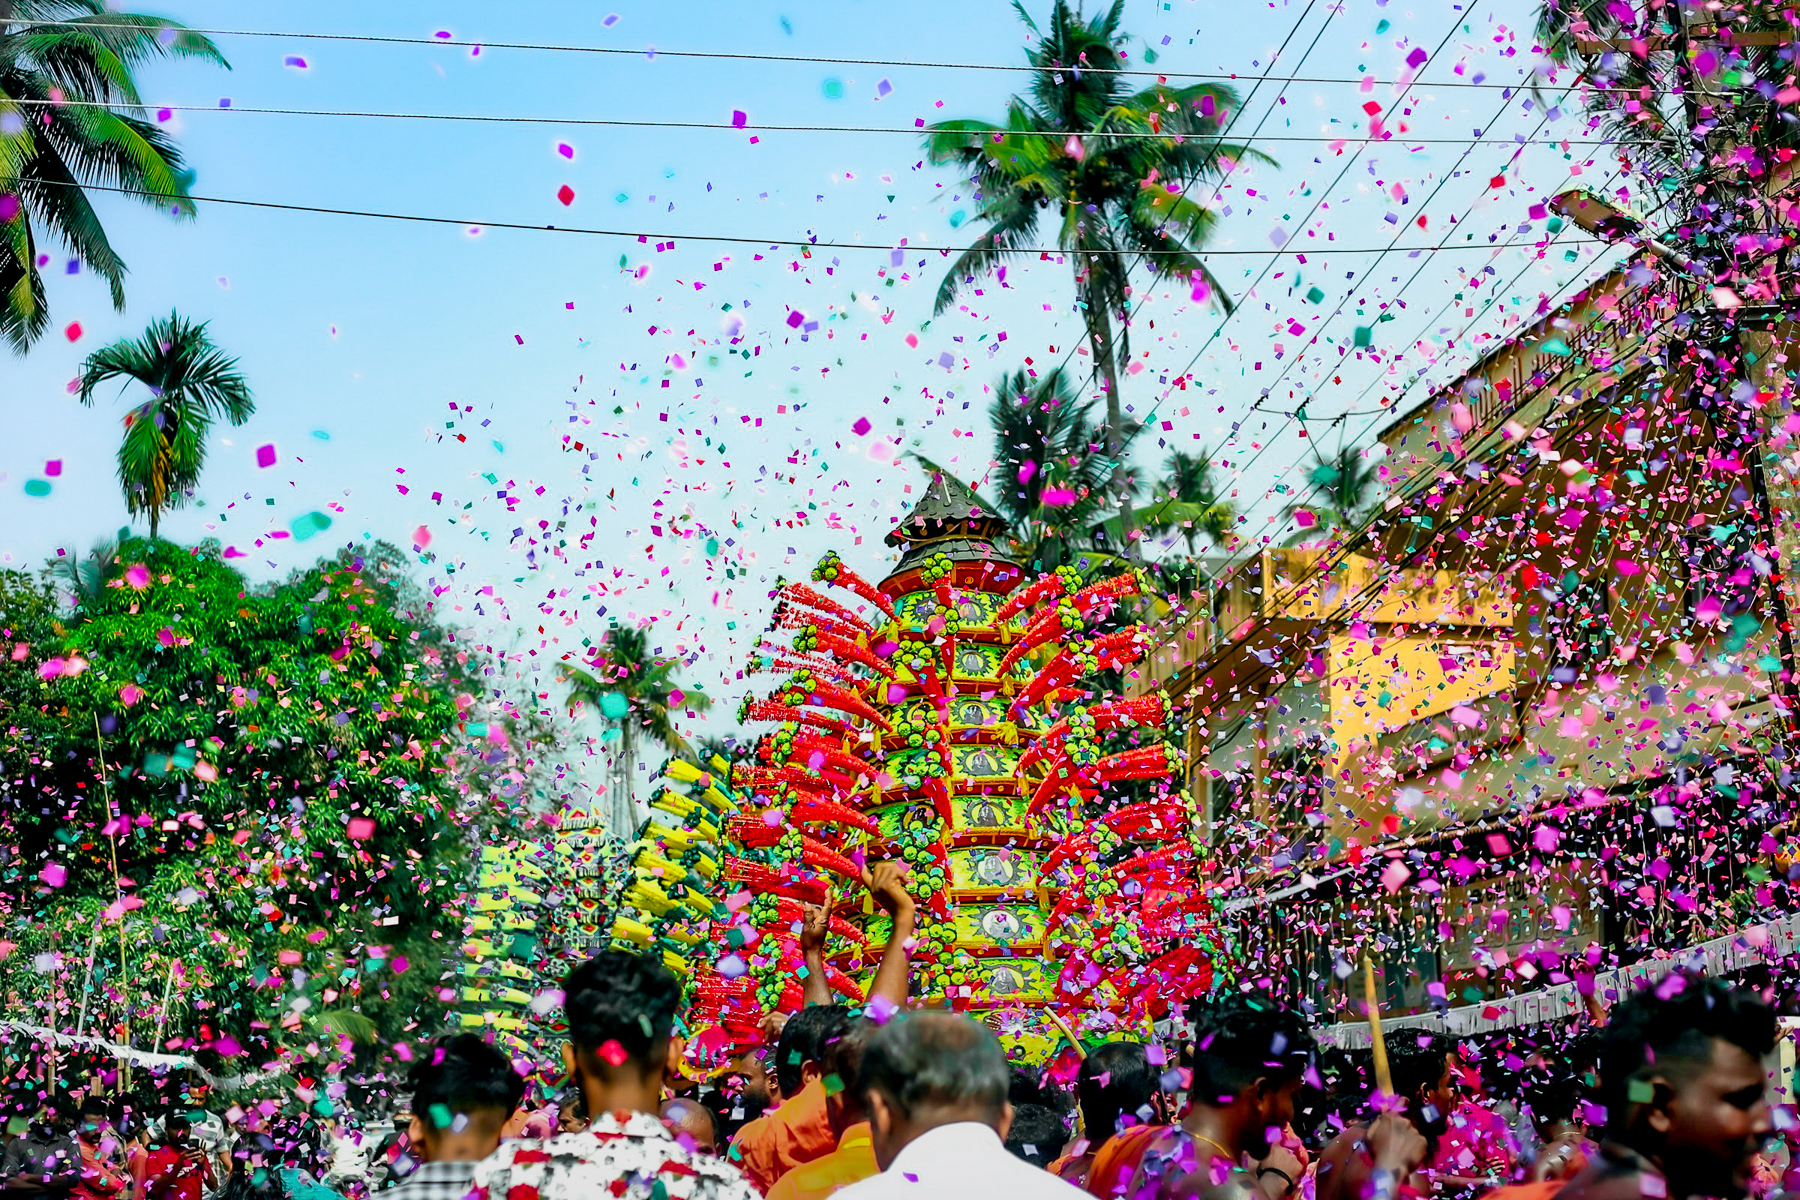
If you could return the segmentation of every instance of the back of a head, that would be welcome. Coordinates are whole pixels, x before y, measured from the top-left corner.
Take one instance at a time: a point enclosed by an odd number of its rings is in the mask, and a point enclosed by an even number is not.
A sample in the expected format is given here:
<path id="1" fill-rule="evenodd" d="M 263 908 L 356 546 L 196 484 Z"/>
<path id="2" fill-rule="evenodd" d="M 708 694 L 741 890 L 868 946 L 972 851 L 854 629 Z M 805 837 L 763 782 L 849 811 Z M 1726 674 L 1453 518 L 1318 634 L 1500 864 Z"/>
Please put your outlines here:
<path id="1" fill-rule="evenodd" d="M 920 1012 L 896 1017 L 869 1034 L 862 1055 L 859 1086 L 866 1096 L 880 1096 L 899 1120 L 927 1128 L 956 1121 L 974 1121 L 997 1125 L 1005 1111 L 1011 1075 L 1000 1042 L 983 1026 L 964 1017 L 948 1013 Z"/>
<path id="2" fill-rule="evenodd" d="M 853 1021 L 850 1010 L 843 1005 L 813 1005 L 802 1009 L 788 1020 L 781 1033 L 776 1052 L 776 1075 L 783 1097 L 796 1096 L 802 1088 L 802 1069 L 807 1062 L 819 1062 L 826 1046 L 849 1030 Z"/>
<path id="3" fill-rule="evenodd" d="M 1015 1105 L 1012 1121 L 1005 1144 L 1007 1150 L 1018 1158 L 1044 1169 L 1061 1155 L 1068 1139 L 1068 1131 L 1060 1115 L 1046 1106 L 1032 1102 Z"/>
<path id="4" fill-rule="evenodd" d="M 1599 1051 L 1599 1096 L 1608 1114 L 1609 1135 L 1625 1141 L 1634 1085 L 1658 1074 L 1677 1082 L 1711 1063 L 1715 1041 L 1738 1047 L 1758 1062 L 1771 1052 L 1778 1037 L 1778 1024 L 1773 1011 L 1754 991 L 1681 971 L 1639 991 L 1614 1009 L 1603 1031 Z"/>
<path id="5" fill-rule="evenodd" d="M 463 1033 L 440 1038 L 413 1067 L 408 1078 L 413 1091 L 412 1111 L 434 1135 L 456 1127 L 458 1116 L 465 1116 L 473 1123 L 498 1131 L 522 1101 L 526 1085 L 505 1055 L 473 1033 Z"/>
<path id="6" fill-rule="evenodd" d="M 612 949 L 602 951 L 572 969 L 564 980 L 565 1006 L 570 1042 L 585 1059 L 585 1068 L 598 1072 L 623 1066 L 627 1060 L 639 1073 L 662 1072 L 666 1047 L 680 998 L 680 985 L 662 962 L 647 956 Z"/>
<path id="7" fill-rule="evenodd" d="M 1077 1077 L 1078 1102 L 1087 1139 L 1096 1147 L 1118 1131 L 1122 1117 L 1129 1115 L 1138 1124 L 1152 1119 L 1146 1112 L 1160 1087 L 1160 1072 L 1149 1061 L 1146 1046 L 1135 1041 L 1119 1041 L 1100 1046 L 1082 1060 Z"/>
<path id="8" fill-rule="evenodd" d="M 1192 1091 L 1194 1103 L 1229 1106 L 1241 1090 L 1261 1077 L 1279 1086 L 1300 1079 L 1315 1056 L 1315 1042 L 1302 1014 L 1263 994 L 1230 993 L 1200 1008 L 1196 1020 Z"/>

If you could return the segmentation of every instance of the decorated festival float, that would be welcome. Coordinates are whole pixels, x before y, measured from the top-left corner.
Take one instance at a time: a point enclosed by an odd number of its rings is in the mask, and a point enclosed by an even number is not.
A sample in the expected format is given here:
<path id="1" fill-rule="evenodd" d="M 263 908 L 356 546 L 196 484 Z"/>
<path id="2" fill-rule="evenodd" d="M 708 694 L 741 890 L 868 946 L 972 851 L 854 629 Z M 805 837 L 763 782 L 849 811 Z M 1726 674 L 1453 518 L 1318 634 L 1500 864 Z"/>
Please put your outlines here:
<path id="1" fill-rule="evenodd" d="M 746 701 L 739 719 L 773 726 L 729 778 L 688 766 L 641 832 L 614 940 L 658 949 L 693 981 L 692 1024 L 714 1048 L 754 1044 L 763 1012 L 800 1007 L 802 959 L 796 939 L 805 904 L 831 904 L 827 981 L 843 1002 L 860 1003 L 887 941 L 889 920 L 858 886 L 866 861 L 904 859 L 920 912 L 913 955 L 913 1002 L 982 1015 L 1018 1057 L 1041 1059 L 1069 1029 L 1091 1039 L 1134 1029 L 1212 985 L 1212 933 L 1200 886 L 1195 816 L 1165 731 L 1170 713 L 1161 694 L 1122 699 L 1122 681 L 1148 648 L 1141 629 L 1120 619 L 1144 585 L 1129 568 L 1093 581 L 1069 566 L 1031 580 L 996 545 L 1005 521 L 962 483 L 938 473 L 917 505 L 887 537 L 901 559 L 881 583 L 872 585 L 833 553 L 817 565 L 812 582 L 783 585 L 754 671 L 779 675 L 776 686 Z"/>

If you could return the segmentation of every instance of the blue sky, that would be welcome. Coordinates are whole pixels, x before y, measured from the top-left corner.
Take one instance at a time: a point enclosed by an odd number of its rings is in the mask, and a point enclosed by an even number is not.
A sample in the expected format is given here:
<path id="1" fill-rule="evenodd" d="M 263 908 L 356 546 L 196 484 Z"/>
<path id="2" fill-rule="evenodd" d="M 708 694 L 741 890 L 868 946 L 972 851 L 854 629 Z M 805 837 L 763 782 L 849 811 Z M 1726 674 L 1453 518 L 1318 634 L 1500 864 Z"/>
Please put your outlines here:
<path id="1" fill-rule="evenodd" d="M 1008 4 L 829 3 L 295 4 L 177 0 L 153 8 L 201 29 L 290 31 L 295 37 L 219 37 L 234 69 L 158 64 L 143 79 L 195 167 L 197 195 L 640 233 L 651 239 L 418 224 L 207 204 L 186 224 L 115 198 L 97 202 L 131 269 L 128 310 L 115 314 L 93 278 L 50 266 L 54 331 L 28 357 L 0 359 L 9 430 L 0 457 L 0 563 L 29 567 L 124 523 L 111 462 L 125 398 L 82 409 L 66 390 L 84 355 L 172 307 L 210 322 L 256 388 L 257 417 L 216 437 L 200 504 L 164 522 L 172 538 L 220 537 L 252 578 L 272 577 L 349 540 L 429 538 L 420 567 L 454 620 L 520 660 L 522 676 L 554 692 L 545 664 L 618 620 L 651 621 L 665 650 L 692 656 L 692 682 L 732 697 L 778 576 L 803 577 L 827 547 L 877 578 L 890 558 L 879 542 L 923 478 L 899 450 L 916 449 L 980 481 L 989 463 L 987 387 L 1005 368 L 1061 361 L 1081 332 L 1067 265 L 1021 261 L 960 310 L 930 319 L 944 256 L 891 247 L 966 243 L 973 205 L 953 174 L 929 167 L 914 134 L 759 132 L 771 124 L 896 127 L 953 116 L 996 116 L 1024 76 L 1008 71 L 681 59 L 672 50 L 1009 65 L 1021 61 L 1025 30 Z M 1258 74 L 1299 17 L 1299 35 L 1273 73 L 1284 77 L 1324 26 L 1302 73 L 1371 83 L 1264 85 L 1235 125 L 1282 164 L 1236 172 L 1214 202 L 1226 214 L 1212 268 L 1242 305 L 1199 359 L 1186 392 L 1168 386 L 1221 324 L 1219 311 L 1146 283 L 1124 395 L 1140 418 L 1155 412 L 1140 458 L 1205 447 L 1233 466 L 1249 537 L 1278 536 L 1282 488 L 1303 483 L 1311 445 L 1371 431 L 1402 379 L 1447 380 L 1488 335 L 1532 318 L 1539 298 L 1597 270 L 1598 248 L 1566 234 L 1516 281 L 1531 251 L 1490 247 L 1545 236 L 1529 207 L 1573 183 L 1602 186 L 1612 175 L 1602 147 L 1549 140 L 1587 136 L 1575 102 L 1550 115 L 1532 95 L 1454 84 L 1515 83 L 1534 68 L 1529 5 L 1231 0 L 1130 0 L 1124 21 L 1161 71 Z M 626 48 L 627 56 L 308 39 L 305 32 Z M 261 115 L 253 107 L 551 117 L 541 125 Z M 741 111 L 744 130 L 581 127 L 574 119 L 729 123 Z M 1440 45 L 1396 109 L 1408 54 Z M 306 540 L 277 536 L 314 511 L 333 523 Z M 1373 102 L 1392 137 L 1358 154 Z M 1306 408 L 1306 426 L 1251 409 L 1281 376 L 1266 410 Z M 1367 324 L 1380 360 L 1339 352 Z M 871 247 L 797 253 L 806 237 Z M 1290 252 L 1246 295 L 1279 240 Z M 1493 140 L 1462 156 L 1472 129 Z"/>

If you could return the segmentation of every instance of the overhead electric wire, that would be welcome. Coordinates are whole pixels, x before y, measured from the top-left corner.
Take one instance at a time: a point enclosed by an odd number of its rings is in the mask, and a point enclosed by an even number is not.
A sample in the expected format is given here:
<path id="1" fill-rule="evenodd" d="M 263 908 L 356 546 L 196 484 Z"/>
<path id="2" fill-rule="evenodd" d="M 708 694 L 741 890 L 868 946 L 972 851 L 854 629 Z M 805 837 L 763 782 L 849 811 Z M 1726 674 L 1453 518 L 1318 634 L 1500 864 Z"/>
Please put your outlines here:
<path id="1" fill-rule="evenodd" d="M 122 194 L 160 200 L 176 200 L 282 211 L 378 219 L 458 227 L 477 230 L 498 229 L 578 235 L 629 238 L 645 243 L 708 242 L 808 249 L 860 250 L 890 253 L 932 252 L 946 255 L 970 249 L 959 245 L 858 243 L 812 240 L 806 237 L 767 238 L 713 233 L 665 232 L 476 220 L 436 216 L 191 194 L 177 197 L 156 191 L 51 180 L 31 180 L 29 187 L 53 186 L 78 188 L 87 192 Z M 1203 251 L 1207 254 L 1237 256 L 1280 254 L 1284 251 L 1222 249 Z M 1416 249 L 1433 251 L 1486 248 L 1472 243 L 1422 246 Z M 1184 250 L 1130 250 L 1104 251 L 1121 255 L 1186 254 Z M 1055 255 L 1074 253 L 1055 246 L 1022 248 L 1016 252 Z M 1370 253 L 1376 248 L 1340 250 L 1344 253 Z M 1286 253 L 1304 253 L 1304 249 Z"/>
<path id="2" fill-rule="evenodd" d="M 1502 293 L 1514 286 L 1524 273 L 1544 260 L 1541 254 L 1527 260 L 1507 283 L 1493 290 L 1480 312 L 1472 314 L 1460 331 L 1459 336 L 1467 333 L 1492 307 Z M 1228 555 L 1226 561 L 1220 569 L 1221 573 L 1227 573 L 1256 553 L 1260 552 L 1264 547 L 1248 537 L 1242 554 Z M 1296 460 L 1281 472 L 1262 496 L 1254 500 L 1243 515 L 1253 512 L 1263 501 L 1275 494 L 1275 489 L 1296 469 L 1301 465 L 1301 460 Z M 1399 399 L 1415 384 L 1425 377 L 1422 372 L 1417 378 L 1403 386 L 1396 396 L 1396 406 L 1374 411 L 1368 414 L 1378 419 L 1382 416 L 1392 414 L 1397 408 Z M 1249 460 L 1238 468 L 1240 478 L 1275 442 L 1272 436 Z M 1578 227 L 1570 223 L 1545 242 L 1533 244 L 1545 251 L 1566 233 Z M 1559 286 L 1555 294 L 1559 296 L 1573 285 L 1582 281 L 1584 273 L 1578 272 L 1572 279 Z M 1328 426 L 1334 426 L 1344 423 L 1347 418 L 1355 414 L 1346 412 L 1337 414 L 1325 421 Z M 1379 374 L 1353 403 L 1360 403 L 1381 381 Z M 1438 319 L 1453 301 L 1447 301 L 1437 314 L 1428 319 L 1421 335 Z M 1172 542 L 1154 561 L 1159 564 L 1174 546 Z M 1610 186 L 1611 182 L 1617 178 L 1623 169 L 1616 169 L 1602 187 Z M 1353 443 L 1375 425 L 1372 420 L 1355 438 L 1349 440 Z"/>
<path id="3" fill-rule="evenodd" d="M 1140 423 L 1146 427 L 1154 420 L 1161 407 L 1174 392 L 1181 381 L 1222 333 L 1234 315 L 1244 307 L 1240 304 L 1225 315 L 1182 370 L 1175 374 L 1175 381 L 1170 383 Z M 1303 230 L 1329 194 L 1333 191 L 1360 157 L 1365 146 L 1359 145 L 1330 183 L 1316 197 L 1313 205 L 1295 226 L 1296 230 Z M 1473 0 L 1467 10 L 1459 14 L 1452 26 L 1420 67 L 1421 72 L 1444 48 L 1482 0 Z M 1264 266 L 1245 293 L 1246 302 L 1251 298 L 1278 259 L 1273 256 Z M 1261 406 L 1262 397 L 1251 405 L 1242 422 L 1234 422 L 1234 429 L 1225 442 L 1228 446 L 1242 426 Z M 1390 103 L 1389 108 L 1400 105 L 1417 80 L 1417 75 Z M 1501 111 L 1513 101 L 1510 95 L 1503 98 Z M 1312 246 L 1313 251 L 1323 253 L 1321 249 Z M 1280 427 L 1284 430 L 1291 418 Z"/>
<path id="4" fill-rule="evenodd" d="M 632 48 L 550 43 L 488 41 L 469 39 L 318 32 L 180 27 L 170 32 L 216 37 L 317 40 L 333 42 L 468 48 L 478 51 L 497 50 L 574 53 L 652 59 L 656 58 L 879 67 L 902 69 L 945 69 L 1002 72 L 1034 72 L 1044 69 L 1029 63 L 985 63 L 770 54 L 733 51 L 666 50 L 654 47 Z M 1163 79 L 1180 78 L 1233 82 L 1285 78 L 1281 76 L 1242 73 L 1159 70 L 1152 68 L 1113 68 L 1073 66 L 1069 70 L 1089 74 Z M 120 28 L 143 33 L 143 26 L 92 20 L 68 21 L 25 19 L 0 19 L 0 28 L 59 27 Z M 1400 85 L 1406 76 L 1391 80 L 1377 80 L 1370 77 L 1294 77 L 1286 82 L 1367 86 Z M 1455 80 L 1433 86 L 1468 88 L 1521 88 L 1532 76 L 1528 72 L 1523 79 L 1515 82 Z"/>
<path id="5" fill-rule="evenodd" d="M 102 108 L 110 110 L 138 108 L 160 112 L 205 113 L 515 125 L 547 125 L 639 129 L 686 129 L 754 134 L 782 132 L 901 135 L 917 136 L 930 130 L 928 126 L 850 126 L 689 121 L 610 118 L 403 111 L 310 109 L 230 105 L 144 103 L 137 105 L 92 100 L 4 99 L 0 103 L 30 108 Z M 1525 145 L 1516 138 L 1388 137 L 1378 139 L 1351 132 L 1252 136 L 1252 141 L 1308 144 L 1375 140 L 1399 146 L 1433 145 Z M 1096 136 L 1112 139 L 1166 140 L 1180 143 L 1225 140 L 1229 129 L 1206 135 L 1110 130 Z M 1040 137 L 1067 140 L 1070 131 L 1049 129 L 1006 129 L 993 131 L 1000 140 L 1011 137 Z M 1613 145 L 1613 139 L 1557 139 L 1552 140 L 1559 145 Z"/>

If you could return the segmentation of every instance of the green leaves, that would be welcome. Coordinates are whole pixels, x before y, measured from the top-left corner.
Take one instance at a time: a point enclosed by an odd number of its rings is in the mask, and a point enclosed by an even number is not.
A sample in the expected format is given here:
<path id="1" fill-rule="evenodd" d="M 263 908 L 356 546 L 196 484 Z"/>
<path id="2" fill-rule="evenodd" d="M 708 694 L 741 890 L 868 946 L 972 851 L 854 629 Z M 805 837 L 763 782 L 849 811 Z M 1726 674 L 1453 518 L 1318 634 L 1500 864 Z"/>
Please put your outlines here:
<path id="1" fill-rule="evenodd" d="M 207 334 L 207 323 L 192 323 L 173 311 L 167 319 L 152 319 L 142 337 L 118 341 L 93 353 L 86 362 L 80 382 L 79 400 L 92 407 L 95 390 L 106 381 L 120 378 L 138 382 L 150 390 L 151 398 L 127 414 L 118 459 L 118 476 L 130 513 L 149 513 L 153 539 L 163 510 L 182 506 L 198 483 L 205 461 L 207 436 L 216 418 L 241 426 L 256 410 L 249 386 L 233 359 L 218 349 Z"/>
<path id="2" fill-rule="evenodd" d="M 134 68 L 154 58 L 187 57 L 227 65 L 212 41 L 163 19 L 110 12 L 92 0 L 17 0 L 0 10 L 0 111 L 24 117 L 18 133 L 0 135 L 0 194 L 17 195 L 21 211 L 0 225 L 0 334 L 21 354 L 48 328 L 48 312 L 33 246 L 47 234 L 108 281 L 115 307 L 124 308 L 124 266 L 82 190 L 87 185 L 122 189 L 156 208 L 191 216 L 180 153 L 164 132 L 142 116 Z"/>

